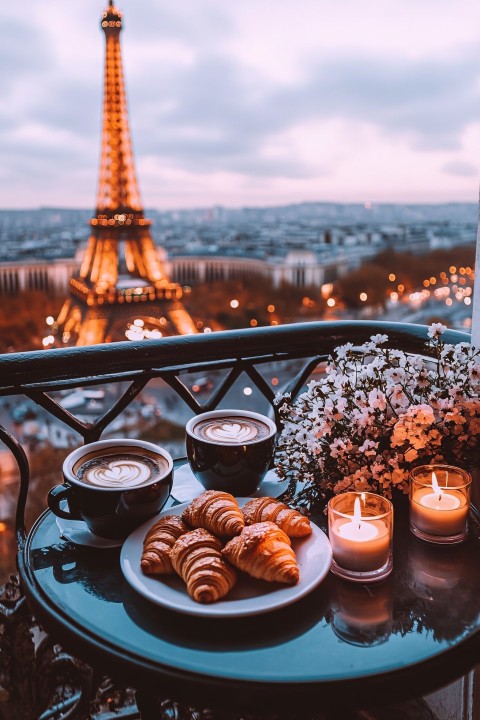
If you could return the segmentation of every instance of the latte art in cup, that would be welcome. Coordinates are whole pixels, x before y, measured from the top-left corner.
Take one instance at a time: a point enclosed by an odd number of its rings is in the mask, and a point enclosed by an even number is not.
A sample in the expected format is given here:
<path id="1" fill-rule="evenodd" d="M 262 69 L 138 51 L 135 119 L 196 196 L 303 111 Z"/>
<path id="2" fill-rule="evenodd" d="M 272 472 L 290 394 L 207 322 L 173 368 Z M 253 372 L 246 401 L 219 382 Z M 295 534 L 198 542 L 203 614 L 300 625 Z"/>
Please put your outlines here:
<path id="1" fill-rule="evenodd" d="M 254 418 L 240 416 L 238 417 L 226 416 L 224 417 L 212 417 L 198 422 L 193 428 L 193 434 L 200 439 L 219 444 L 232 445 L 241 445 L 256 442 L 268 437 L 271 433 L 269 427 L 264 423 Z"/>
<path id="2" fill-rule="evenodd" d="M 136 487 L 150 483 L 164 474 L 168 466 L 163 458 L 154 459 L 147 456 L 148 455 L 132 454 L 99 455 L 88 460 L 76 468 L 76 476 L 80 482 L 98 487 L 119 489 Z"/>
<path id="3" fill-rule="evenodd" d="M 77 448 L 67 455 L 62 465 L 63 484 L 54 486 L 47 494 L 49 510 L 58 517 L 70 521 L 83 521 L 91 533 L 106 538 L 124 539 L 139 525 L 159 512 L 169 497 L 173 480 L 173 459 L 167 450 L 156 444 L 137 439 L 123 438 L 112 438 L 88 443 Z"/>

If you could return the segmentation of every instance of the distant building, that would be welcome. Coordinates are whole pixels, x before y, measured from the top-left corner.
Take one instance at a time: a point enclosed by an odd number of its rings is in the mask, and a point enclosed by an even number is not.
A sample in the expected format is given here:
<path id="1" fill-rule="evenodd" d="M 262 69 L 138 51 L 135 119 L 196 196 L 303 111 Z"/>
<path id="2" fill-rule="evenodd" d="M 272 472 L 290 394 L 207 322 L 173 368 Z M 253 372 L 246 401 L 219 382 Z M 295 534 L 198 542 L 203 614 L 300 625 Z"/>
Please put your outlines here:
<path id="1" fill-rule="evenodd" d="M 271 281 L 274 287 L 278 287 L 284 282 L 297 287 L 320 286 L 325 283 L 334 281 L 359 265 L 362 258 L 357 254 L 341 255 L 320 259 L 314 253 L 306 250 L 294 250 L 288 252 L 282 257 L 275 256 L 264 259 L 248 257 L 227 257 L 220 255 L 202 255 L 180 256 L 170 259 L 170 274 L 175 281 L 185 285 L 194 285 L 205 282 L 224 281 L 252 278 L 265 278 Z"/>
<path id="2" fill-rule="evenodd" d="M 168 259 L 165 257 L 162 262 L 172 282 L 182 285 L 194 285 L 205 282 L 223 281 L 252 278 L 267 278 L 276 288 L 285 282 L 297 287 L 320 286 L 325 283 L 332 282 L 358 267 L 365 258 L 375 254 L 370 251 L 367 255 L 356 248 L 346 248 L 333 253 L 327 253 L 320 257 L 311 251 L 298 249 L 289 251 L 282 256 L 274 256 L 263 259 L 245 256 L 226 256 L 218 254 L 184 255 Z M 80 267 L 82 251 L 79 251 L 76 258 L 47 262 L 38 261 L 28 264 L 11 262 L 0 264 L 0 295 L 14 295 L 27 290 L 41 290 L 62 296 L 69 287 L 70 278 Z"/>
<path id="3" fill-rule="evenodd" d="M 70 278 L 73 272 L 78 269 L 79 263 L 74 257 L 66 259 L 50 261 L 40 260 L 34 260 L 30 262 L 8 262 L 0 264 L 0 295 L 15 295 L 23 292 L 36 290 L 46 292 L 53 295 L 64 295 L 68 287 Z"/>

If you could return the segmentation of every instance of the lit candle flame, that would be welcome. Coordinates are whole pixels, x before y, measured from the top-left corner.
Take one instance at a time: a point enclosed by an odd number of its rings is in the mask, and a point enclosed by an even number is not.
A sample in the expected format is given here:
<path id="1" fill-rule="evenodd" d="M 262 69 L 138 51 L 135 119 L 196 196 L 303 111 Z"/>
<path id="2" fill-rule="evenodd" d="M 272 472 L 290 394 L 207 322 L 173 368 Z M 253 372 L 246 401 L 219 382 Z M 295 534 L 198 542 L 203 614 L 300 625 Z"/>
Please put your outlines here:
<path id="1" fill-rule="evenodd" d="M 441 501 L 443 495 L 443 491 L 442 490 L 439 486 L 435 472 L 432 472 L 432 487 L 433 491 L 437 496 L 438 501 Z"/>
<path id="2" fill-rule="evenodd" d="M 361 510 L 360 499 L 357 497 L 355 500 L 354 505 L 353 522 L 358 522 L 359 529 L 361 526 L 362 517 L 361 514 Z"/>

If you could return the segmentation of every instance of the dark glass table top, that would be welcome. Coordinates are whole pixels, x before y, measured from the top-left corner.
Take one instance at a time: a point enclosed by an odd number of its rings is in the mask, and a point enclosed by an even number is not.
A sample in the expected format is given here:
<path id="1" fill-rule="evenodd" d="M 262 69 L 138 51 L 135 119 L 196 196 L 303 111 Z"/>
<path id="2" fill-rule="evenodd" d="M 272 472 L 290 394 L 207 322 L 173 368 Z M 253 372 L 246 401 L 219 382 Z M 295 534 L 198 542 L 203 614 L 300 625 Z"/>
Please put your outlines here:
<path id="1" fill-rule="evenodd" d="M 134 684 L 141 682 L 142 676 L 175 679 L 187 696 L 190 687 L 221 688 L 223 693 L 246 690 L 253 703 L 273 693 L 284 703 L 301 694 L 306 702 L 314 702 L 315 695 L 330 701 L 339 691 L 355 689 L 362 696 L 423 694 L 455 678 L 474 665 L 479 656 L 480 602 L 480 533 L 476 522 L 472 517 L 468 541 L 455 547 L 432 546 L 412 536 L 408 529 L 408 507 L 403 501 L 396 509 L 393 575 L 381 583 L 362 585 L 342 580 L 329 573 L 317 589 L 291 606 L 263 615 L 238 619 L 212 619 L 186 616 L 157 606 L 139 596 L 124 580 L 119 563 L 120 549 L 100 550 L 76 546 L 60 538 L 54 516 L 48 511 L 40 517 L 30 534 L 26 549 L 27 591 L 48 631 L 50 615 L 56 630 L 66 629 L 68 638 L 81 637 L 81 649 L 100 648 L 106 657 L 118 661 Z M 326 523 L 321 515 L 317 524 Z"/>

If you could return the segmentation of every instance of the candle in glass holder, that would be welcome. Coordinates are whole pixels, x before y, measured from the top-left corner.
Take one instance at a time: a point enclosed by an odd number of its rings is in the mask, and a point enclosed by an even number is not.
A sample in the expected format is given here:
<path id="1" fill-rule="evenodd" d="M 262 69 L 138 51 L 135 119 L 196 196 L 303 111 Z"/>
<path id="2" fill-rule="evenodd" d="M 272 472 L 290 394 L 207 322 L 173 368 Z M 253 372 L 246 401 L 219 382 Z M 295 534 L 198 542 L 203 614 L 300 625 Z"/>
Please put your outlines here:
<path id="1" fill-rule="evenodd" d="M 471 475 L 462 469 L 446 465 L 429 465 L 414 468 L 410 474 L 410 528 L 414 535 L 426 541 L 443 544 L 452 544 L 461 542 L 466 538 L 468 530 L 468 518 L 470 502 Z"/>
<path id="2" fill-rule="evenodd" d="M 363 493 L 349 492 L 337 496 L 331 499 L 328 506 L 329 526 L 329 537 L 332 548 L 333 558 L 331 569 L 336 574 L 349 579 L 361 581 L 377 580 L 387 576 L 392 570 L 391 549 L 393 526 L 393 507 L 387 499 L 372 493 Z"/>

